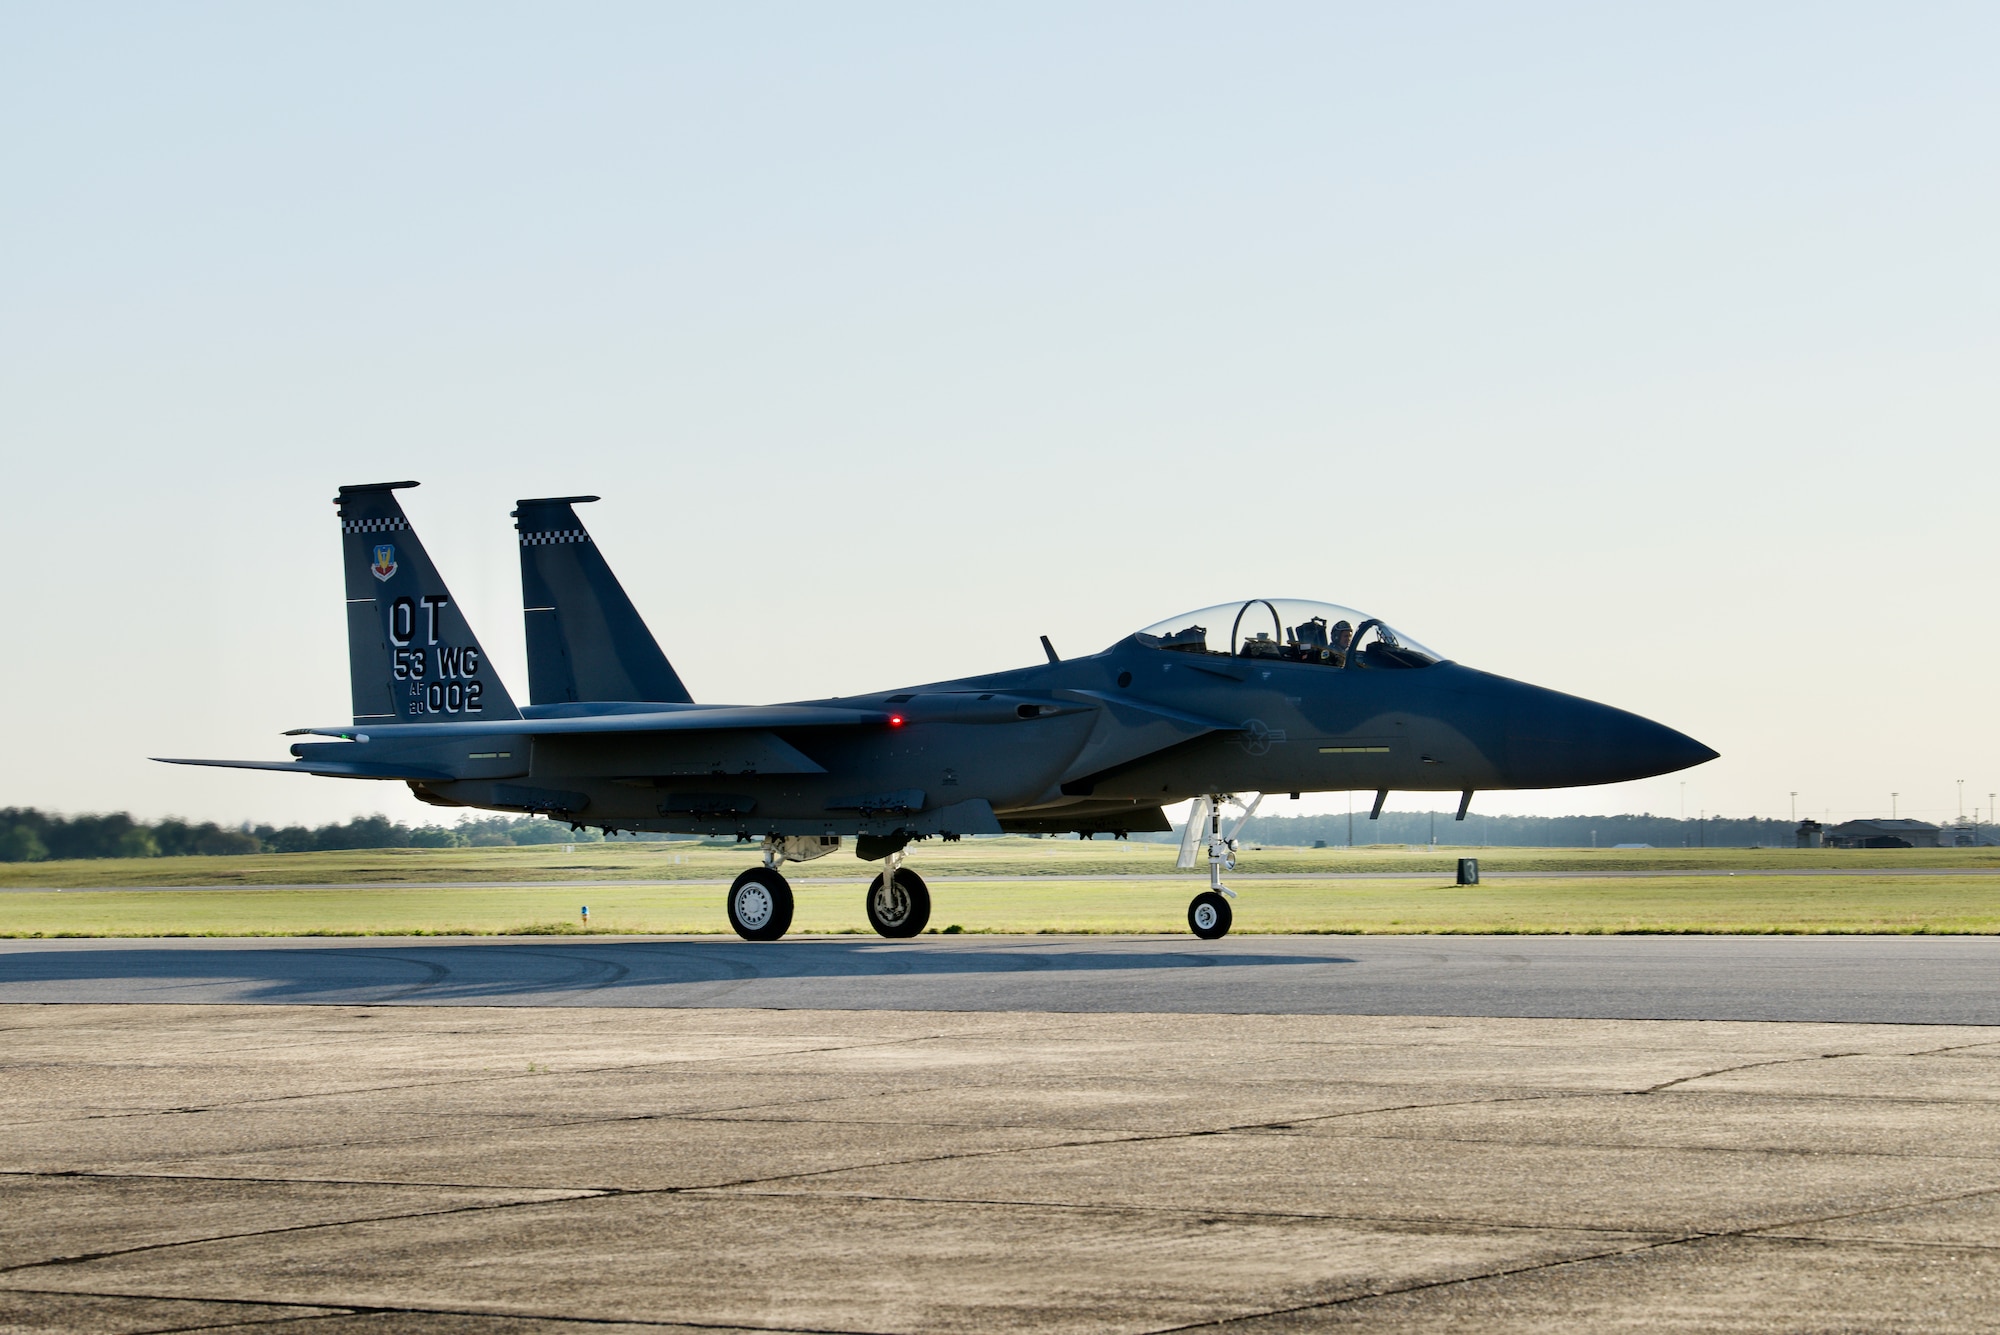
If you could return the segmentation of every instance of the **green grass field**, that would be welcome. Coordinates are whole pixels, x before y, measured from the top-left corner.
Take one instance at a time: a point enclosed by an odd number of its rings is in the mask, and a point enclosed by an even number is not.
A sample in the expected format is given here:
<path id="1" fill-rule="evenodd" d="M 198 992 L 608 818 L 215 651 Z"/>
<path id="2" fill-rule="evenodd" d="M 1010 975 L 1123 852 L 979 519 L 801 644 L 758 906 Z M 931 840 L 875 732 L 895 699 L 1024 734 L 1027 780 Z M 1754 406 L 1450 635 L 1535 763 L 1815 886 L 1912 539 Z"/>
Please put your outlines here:
<path id="1" fill-rule="evenodd" d="M 619 880 L 659 881 L 728 879 L 758 859 L 754 846 L 711 846 L 689 841 L 460 849 L 398 849 L 224 857 L 87 860 L 0 864 L 0 889 L 35 887 L 60 888 L 501 883 Z M 1243 872 L 1283 874 L 1393 872 L 1451 875 L 1456 856 L 1477 856 L 1484 871 L 1586 872 L 1775 870 L 1800 872 L 1861 868 L 1947 871 L 2000 866 L 2000 849 L 1809 850 L 1755 849 L 1610 850 L 1452 847 L 1414 851 L 1397 846 L 1353 849 L 1246 848 L 1241 855 Z M 927 877 L 957 875 L 1068 876 L 1114 874 L 1170 876 L 1206 875 L 1174 872 L 1174 845 L 1107 840 L 1086 841 L 1012 837 L 913 844 L 908 864 Z M 874 874 L 878 868 L 844 852 L 783 869 L 793 881 Z"/>
<path id="2" fill-rule="evenodd" d="M 2000 876 L 1963 874 L 2000 865 L 2000 850 L 1707 850 L 1245 849 L 1237 881 L 1237 932 L 1427 933 L 1798 933 L 1803 932 L 2000 933 Z M 430 850 L 13 864 L 0 869 L 0 936 L 339 935 L 727 932 L 720 884 L 755 859 L 750 849 L 630 843 L 525 848 Z M 1174 871 L 1171 845 L 1012 838 L 915 846 L 909 863 L 932 881 L 934 929 L 955 925 L 972 932 L 1180 932 L 1187 901 L 1206 874 Z M 867 932 L 858 879 L 877 870 L 846 853 L 785 867 L 798 893 L 795 933 Z M 1524 873 L 1462 889 L 1451 884 L 1452 861 L 1460 852 L 1480 857 L 1482 871 Z M 1409 880 L 1339 880 L 1341 874 L 1402 872 Z M 1852 869 L 1897 870 L 1901 875 L 1829 875 Z M 950 876 L 998 876 L 1016 880 L 952 882 Z M 1260 872 L 1307 879 L 1257 881 Z"/>

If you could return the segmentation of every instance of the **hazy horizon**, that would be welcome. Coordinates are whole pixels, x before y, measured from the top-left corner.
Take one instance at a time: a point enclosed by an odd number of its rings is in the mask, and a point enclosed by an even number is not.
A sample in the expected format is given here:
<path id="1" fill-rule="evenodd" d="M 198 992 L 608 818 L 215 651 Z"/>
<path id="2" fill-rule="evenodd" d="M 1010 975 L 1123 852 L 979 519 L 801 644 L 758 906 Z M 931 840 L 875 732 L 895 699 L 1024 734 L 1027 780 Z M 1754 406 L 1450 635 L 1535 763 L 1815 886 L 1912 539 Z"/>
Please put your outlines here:
<path id="1" fill-rule="evenodd" d="M 19 577 L 0 680 L 14 706 L 0 805 L 308 825 L 362 814 L 449 821 L 398 786 L 153 765 L 147 755 L 284 759 L 283 729 L 349 719 L 334 487 L 417 477 L 405 507 L 514 695 L 526 699 L 512 501 L 597 492 L 583 516 L 697 700 L 751 703 L 855 693 L 1034 663 L 1042 633 L 1076 656 L 1178 612 L 1242 596 L 1301 597 L 1359 606 L 1463 663 L 1641 712 L 1716 747 L 1722 759 L 1683 774 L 1601 789 L 1477 796 L 1474 809 L 1512 814 L 1681 813 L 1799 816 L 1953 816 L 2000 790 L 2000 727 L 1981 697 L 2000 634 L 1980 595 L 1994 568 L 1987 476 L 1996 434 L 1997 11 L 1985 6 L 1404 7 L 1082 5 L 979 11 L 903 6 L 279 9 L 197 4 L 0 7 L 0 412 Z M 1338 793 L 1270 812 L 1345 811 Z"/>

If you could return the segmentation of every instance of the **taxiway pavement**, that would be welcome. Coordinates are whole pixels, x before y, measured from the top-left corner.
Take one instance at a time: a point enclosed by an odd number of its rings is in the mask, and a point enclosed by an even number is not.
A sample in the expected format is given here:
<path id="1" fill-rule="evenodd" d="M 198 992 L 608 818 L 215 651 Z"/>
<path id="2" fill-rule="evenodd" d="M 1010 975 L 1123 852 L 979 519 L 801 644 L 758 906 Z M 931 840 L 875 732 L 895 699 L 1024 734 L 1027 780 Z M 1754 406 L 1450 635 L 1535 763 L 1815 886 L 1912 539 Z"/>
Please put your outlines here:
<path id="1" fill-rule="evenodd" d="M 1195 1013 L 1186 1003 L 1155 1013 L 747 1009 L 709 1005 L 0 1005 L 0 1329 L 16 1331 L 608 1332 L 1226 1331 L 1863 1330 L 1990 1331 L 2000 1289 L 2000 1027 Z M 605 1000 L 603 963 L 645 957 L 633 944 L 564 941 L 522 948 L 422 946 L 450 980 L 475 955 L 493 979 L 576 952 L 567 998 Z M 117 961 L 206 961 L 193 990 L 220 988 L 231 960 L 251 990 L 289 986 L 269 962 L 331 959 L 321 946 L 230 948 L 99 948 L 89 985 L 103 991 Z M 1006 941 L 889 947 L 848 986 L 852 997 L 942 959 L 1033 999 L 1049 968 L 978 963 Z M 1159 976 L 1250 979 L 1252 969 L 1346 968 L 1280 939 L 1231 944 L 1279 963 L 1177 966 Z M 82 958 L 61 948 L 0 956 L 14 994 L 22 963 Z M 734 946 L 665 942 L 662 953 L 734 959 Z M 1809 972 L 1873 956 L 1797 953 Z M 1049 942 L 1034 959 L 1113 947 Z M 1142 955 L 1195 949 L 1130 941 Z M 1463 942 L 1396 943 L 1452 954 Z M 1682 942 L 1631 943 L 1660 955 Z"/>
<path id="2" fill-rule="evenodd" d="M 1234 936 L 1210 943 L 1185 936 L 1008 936 L 967 934 L 892 942 L 870 937 L 797 938 L 752 944 L 729 937 L 635 938 L 618 937 L 112 940 L 0 940 L 0 1002 L 407 1004 L 592 1007 L 743 1007 L 945 1011 L 1336 1014 L 2000 1025 L 2000 938 L 1908 936 Z"/>

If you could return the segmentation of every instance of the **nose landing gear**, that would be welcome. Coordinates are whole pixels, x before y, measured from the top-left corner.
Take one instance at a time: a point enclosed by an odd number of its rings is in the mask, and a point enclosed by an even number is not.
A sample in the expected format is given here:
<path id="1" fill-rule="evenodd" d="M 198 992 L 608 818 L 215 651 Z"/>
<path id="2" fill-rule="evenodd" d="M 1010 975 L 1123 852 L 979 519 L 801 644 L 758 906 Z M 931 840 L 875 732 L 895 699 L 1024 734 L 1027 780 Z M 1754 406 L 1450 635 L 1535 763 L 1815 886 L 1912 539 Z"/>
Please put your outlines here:
<path id="1" fill-rule="evenodd" d="M 1233 914 L 1229 900 L 1236 896 L 1221 882 L 1222 870 L 1236 867 L 1237 836 L 1260 804 L 1262 794 L 1253 795 L 1247 803 L 1229 794 L 1213 794 L 1196 799 L 1183 834 L 1177 866 L 1192 868 L 1197 848 L 1204 846 L 1209 860 L 1210 889 L 1194 897 L 1188 908 L 1188 921 L 1191 932 L 1200 939 L 1211 940 L 1225 936 L 1232 926 Z M 1243 814 L 1233 822 L 1227 836 L 1222 832 L 1221 807 L 1225 801 L 1234 801 L 1243 807 Z"/>
<path id="2" fill-rule="evenodd" d="M 1210 890 L 1197 895 L 1190 903 L 1187 917 L 1192 934 L 1205 940 L 1218 939 L 1227 934 L 1232 924 L 1233 914 L 1228 901 L 1222 894 Z"/>

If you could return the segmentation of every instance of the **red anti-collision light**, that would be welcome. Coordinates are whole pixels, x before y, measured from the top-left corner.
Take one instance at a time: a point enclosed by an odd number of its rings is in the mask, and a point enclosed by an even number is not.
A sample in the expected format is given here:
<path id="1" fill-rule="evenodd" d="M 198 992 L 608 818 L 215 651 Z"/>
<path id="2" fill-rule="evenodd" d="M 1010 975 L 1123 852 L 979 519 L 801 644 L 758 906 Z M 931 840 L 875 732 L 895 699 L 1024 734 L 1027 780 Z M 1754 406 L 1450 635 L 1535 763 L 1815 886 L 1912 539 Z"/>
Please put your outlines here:
<path id="1" fill-rule="evenodd" d="M 889 721 L 890 726 L 895 727 L 903 726 L 905 719 L 899 714 L 891 714 Z"/>

